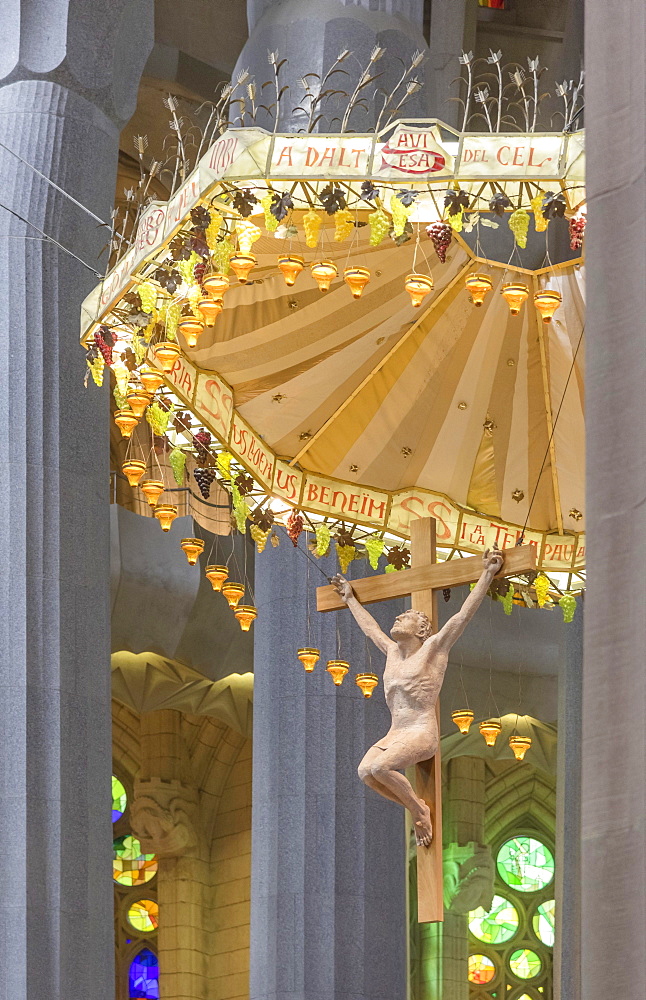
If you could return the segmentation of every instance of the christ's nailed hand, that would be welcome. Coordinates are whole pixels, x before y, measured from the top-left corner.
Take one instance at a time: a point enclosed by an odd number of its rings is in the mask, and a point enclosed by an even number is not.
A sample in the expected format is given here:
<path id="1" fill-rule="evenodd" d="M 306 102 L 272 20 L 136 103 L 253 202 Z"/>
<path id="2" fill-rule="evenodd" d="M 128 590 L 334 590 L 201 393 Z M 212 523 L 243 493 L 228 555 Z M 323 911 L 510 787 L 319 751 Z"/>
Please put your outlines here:
<path id="1" fill-rule="evenodd" d="M 494 542 L 494 546 L 492 550 L 487 549 L 483 555 L 483 569 L 488 572 L 493 576 L 497 574 L 503 566 L 504 558 L 503 554 Z"/>
<path id="2" fill-rule="evenodd" d="M 347 604 L 349 600 L 353 595 L 352 589 L 350 584 L 341 574 L 337 574 L 332 579 L 332 584 L 343 601 Z"/>

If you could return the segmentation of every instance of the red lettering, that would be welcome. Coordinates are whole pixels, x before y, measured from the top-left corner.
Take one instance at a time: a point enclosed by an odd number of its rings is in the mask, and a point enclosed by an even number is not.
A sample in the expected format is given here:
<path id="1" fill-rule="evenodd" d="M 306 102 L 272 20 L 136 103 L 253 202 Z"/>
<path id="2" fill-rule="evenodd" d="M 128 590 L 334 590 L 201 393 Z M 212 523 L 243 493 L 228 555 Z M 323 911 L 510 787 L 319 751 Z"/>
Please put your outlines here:
<path id="1" fill-rule="evenodd" d="M 283 158 L 286 157 L 289 167 L 293 166 L 292 159 L 292 146 L 285 145 L 282 150 L 276 164 L 277 167 L 281 165 Z"/>
<path id="2" fill-rule="evenodd" d="M 322 167 L 326 160 L 329 162 L 330 166 L 332 166 L 335 150 L 335 147 L 326 147 L 319 164 Z"/>
<path id="3" fill-rule="evenodd" d="M 296 499 L 296 489 L 295 485 L 297 480 L 296 474 L 288 475 L 285 470 L 278 468 L 277 471 L 276 480 L 277 488 L 283 491 L 286 495 L 286 499 Z"/>
<path id="4" fill-rule="evenodd" d="M 524 165 L 523 160 L 524 149 L 521 147 L 516 147 L 513 160 L 513 165 Z M 520 154 L 520 159 L 518 158 Z"/>
<path id="5" fill-rule="evenodd" d="M 464 164 L 471 162 L 474 158 L 474 150 L 468 148 L 464 148 L 462 156 L 462 160 Z"/>
<path id="6" fill-rule="evenodd" d="M 356 505 L 359 500 L 359 494 L 351 494 L 348 506 L 348 510 L 352 512 L 358 513 L 358 509 Z"/>
<path id="7" fill-rule="evenodd" d="M 428 513 L 438 521 L 437 528 L 437 540 L 451 538 L 452 532 L 449 526 L 438 511 L 438 507 L 442 509 L 450 516 L 452 512 L 450 507 L 441 501 L 434 501 L 427 506 Z M 463 529 L 464 532 L 464 524 Z"/>
<path id="8" fill-rule="evenodd" d="M 506 145 L 499 149 L 496 157 L 498 161 L 501 165 L 508 166 L 509 164 L 509 160 L 503 160 L 502 155 L 504 150 L 510 151 L 511 147 Z"/>
<path id="9" fill-rule="evenodd" d="M 359 164 L 359 159 L 363 151 L 362 149 L 353 149 L 350 151 L 354 154 L 356 154 L 355 158 L 354 169 L 358 168 Z"/>
<path id="10" fill-rule="evenodd" d="M 318 502 L 318 489 L 317 485 L 313 483 L 308 483 L 308 489 L 307 502 Z"/>
<path id="11" fill-rule="evenodd" d="M 378 512 L 376 518 L 380 520 L 385 517 L 386 501 L 376 502 L 369 498 L 369 502 L 368 517 L 371 518 L 375 517 L 374 511 L 378 509 Z"/>
<path id="12" fill-rule="evenodd" d="M 329 487 L 322 487 L 320 491 L 320 503 L 330 503 L 329 496 Z"/>

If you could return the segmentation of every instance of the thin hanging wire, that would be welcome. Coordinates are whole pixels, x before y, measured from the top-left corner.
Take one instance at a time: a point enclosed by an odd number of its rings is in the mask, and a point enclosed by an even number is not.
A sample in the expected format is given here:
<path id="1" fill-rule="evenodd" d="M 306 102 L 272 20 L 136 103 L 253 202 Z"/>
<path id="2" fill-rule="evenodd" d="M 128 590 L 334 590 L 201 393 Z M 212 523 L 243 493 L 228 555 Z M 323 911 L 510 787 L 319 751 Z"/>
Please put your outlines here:
<path id="1" fill-rule="evenodd" d="M 493 691 L 492 678 L 493 669 L 492 658 L 493 634 L 493 622 L 492 618 L 493 612 L 493 601 L 489 600 L 489 642 L 488 646 L 489 660 L 489 678 L 488 703 L 488 711 L 490 711 L 492 701 L 496 712 L 495 718 L 501 719 L 500 711 Z"/>

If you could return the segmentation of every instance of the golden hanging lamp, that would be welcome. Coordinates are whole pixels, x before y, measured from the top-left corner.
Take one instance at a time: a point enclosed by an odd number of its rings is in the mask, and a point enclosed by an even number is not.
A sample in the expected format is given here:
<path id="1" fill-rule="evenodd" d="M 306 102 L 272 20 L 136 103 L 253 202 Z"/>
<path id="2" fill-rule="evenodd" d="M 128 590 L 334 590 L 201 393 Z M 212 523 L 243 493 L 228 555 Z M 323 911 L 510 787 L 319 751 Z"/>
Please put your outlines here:
<path id="1" fill-rule="evenodd" d="M 134 390 L 127 393 L 126 397 L 126 401 L 138 419 L 142 417 L 145 410 L 152 400 L 152 396 L 149 392 L 142 390 Z"/>
<path id="2" fill-rule="evenodd" d="M 207 325 L 212 326 L 223 309 L 223 298 L 205 298 L 197 302 L 197 309 L 203 316 Z"/>
<path id="3" fill-rule="evenodd" d="M 230 286 L 230 280 L 228 275 L 220 274 L 210 274 L 203 279 L 202 284 L 203 290 L 211 297 L 217 299 L 221 299 Z"/>
<path id="4" fill-rule="evenodd" d="M 155 507 L 153 512 L 161 527 L 164 532 L 169 532 L 173 522 L 178 515 L 178 510 L 177 506 L 169 504 L 155 505 Z"/>
<path id="5" fill-rule="evenodd" d="M 511 315 L 518 315 L 529 294 L 528 288 L 524 283 L 517 282 L 503 284 L 501 293 L 509 307 Z"/>
<path id="6" fill-rule="evenodd" d="M 557 290 L 546 288 L 534 293 L 534 305 L 541 315 L 544 323 L 550 323 L 554 314 L 561 304 L 562 300 L 561 293 Z"/>
<path id="7" fill-rule="evenodd" d="M 146 480 L 140 483 L 140 488 L 144 494 L 150 506 L 155 507 L 158 499 L 164 491 L 164 483 L 159 480 Z"/>
<path id="8" fill-rule="evenodd" d="M 521 761 L 523 760 L 528 749 L 531 747 L 532 741 L 531 737 L 524 737 L 514 734 L 509 738 L 509 745 L 513 752 L 516 760 Z"/>
<path id="9" fill-rule="evenodd" d="M 170 373 L 181 354 L 180 348 L 175 342 L 169 341 L 162 341 L 153 346 L 153 352 L 156 359 L 165 373 Z"/>
<path id="10" fill-rule="evenodd" d="M 465 281 L 465 289 L 469 292 L 473 304 L 477 307 L 481 307 L 487 294 L 493 289 L 493 282 L 489 276 L 481 274 L 470 274 Z"/>
<path id="11" fill-rule="evenodd" d="M 145 471 L 146 463 L 141 460 L 132 459 L 122 463 L 122 471 L 127 478 L 130 486 L 135 487 L 137 486 Z"/>
<path id="12" fill-rule="evenodd" d="M 324 292 L 329 290 L 331 282 L 338 276 L 338 270 L 335 264 L 329 261 L 320 261 L 311 265 L 311 273 L 318 286 L 319 290 Z"/>
<path id="13" fill-rule="evenodd" d="M 248 282 L 250 273 L 257 263 L 256 257 L 252 254 L 236 253 L 229 259 L 230 266 L 238 278 L 239 282 L 243 284 Z"/>
<path id="14" fill-rule="evenodd" d="M 320 650 L 315 648 L 306 647 L 298 650 L 297 653 L 298 658 L 302 663 L 306 672 L 312 672 L 320 657 Z"/>
<path id="15" fill-rule="evenodd" d="M 344 660 L 336 659 L 338 660 L 329 660 L 327 664 L 326 670 L 332 677 L 333 681 L 336 686 L 340 686 L 349 670 L 350 666 L 348 662 Z"/>
<path id="16" fill-rule="evenodd" d="M 228 570 L 226 566 L 212 564 L 206 566 L 205 575 L 210 582 L 214 591 L 221 592 L 223 583 L 228 579 Z"/>
<path id="17" fill-rule="evenodd" d="M 365 698 L 367 699 L 371 697 L 374 690 L 378 684 L 378 677 L 375 673 L 357 673 L 355 677 L 355 682 L 362 692 Z"/>
<path id="18" fill-rule="evenodd" d="M 184 337 L 189 348 L 195 348 L 198 339 L 201 335 L 204 329 L 204 325 L 200 320 L 193 316 L 183 316 L 178 323 L 178 329 Z"/>
<path id="19" fill-rule="evenodd" d="M 365 287 L 370 282 L 370 271 L 364 267 L 349 267 L 344 269 L 344 280 L 349 287 L 355 300 L 360 298 Z"/>
<path id="20" fill-rule="evenodd" d="M 284 277 L 286 285 L 290 287 L 295 284 L 296 279 L 304 267 L 304 259 L 298 255 L 286 255 L 278 257 L 278 266 Z"/>
<path id="21" fill-rule="evenodd" d="M 494 719 L 490 719 L 479 723 L 479 730 L 483 737 L 487 746 L 494 746 L 498 737 L 503 729 L 500 721 Z"/>
<path id="22" fill-rule="evenodd" d="M 235 609 L 245 592 L 245 587 L 240 583 L 228 580 L 222 585 L 221 590 L 231 609 Z"/>
<path id="23" fill-rule="evenodd" d="M 132 409 L 118 409 L 115 414 L 114 421 L 121 431 L 122 437 L 126 438 L 130 438 L 134 429 L 138 423 L 138 418 Z"/>
<path id="24" fill-rule="evenodd" d="M 462 734 L 465 735 L 469 732 L 471 725 L 474 719 L 474 713 L 468 709 L 464 709 L 462 710 L 457 710 L 452 712 L 452 719 Z"/>
<path id="25" fill-rule="evenodd" d="M 405 290 L 409 293 L 412 304 L 416 308 L 420 307 L 424 297 L 432 291 L 434 286 L 432 278 L 428 275 L 413 273 L 409 273 L 405 280 Z"/>
<path id="26" fill-rule="evenodd" d="M 254 606 L 242 605 L 238 605 L 234 610 L 234 614 L 240 625 L 242 631 L 248 632 L 252 623 L 257 618 L 257 610 Z"/>
<path id="27" fill-rule="evenodd" d="M 180 543 L 182 549 L 186 555 L 188 563 L 192 566 L 196 564 L 198 558 L 204 548 L 204 540 L 197 538 L 183 538 Z"/>
<path id="28" fill-rule="evenodd" d="M 156 391 L 163 383 L 163 375 L 151 368 L 147 367 L 141 369 L 139 372 L 139 379 L 145 391 L 153 395 Z"/>

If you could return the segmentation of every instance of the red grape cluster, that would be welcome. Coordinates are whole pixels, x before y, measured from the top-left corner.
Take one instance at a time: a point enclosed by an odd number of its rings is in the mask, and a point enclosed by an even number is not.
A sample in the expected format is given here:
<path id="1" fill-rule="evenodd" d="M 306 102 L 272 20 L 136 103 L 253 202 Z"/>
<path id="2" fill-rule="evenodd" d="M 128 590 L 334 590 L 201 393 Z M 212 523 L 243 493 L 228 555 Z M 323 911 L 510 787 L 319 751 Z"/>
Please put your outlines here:
<path id="1" fill-rule="evenodd" d="M 427 234 L 433 243 L 436 254 L 441 263 L 446 263 L 446 253 L 452 238 L 452 230 L 450 224 L 438 221 L 427 226 L 426 230 Z"/>
<path id="2" fill-rule="evenodd" d="M 202 468 L 198 467 L 194 469 L 193 474 L 199 488 L 201 494 L 204 499 L 208 499 L 210 495 L 211 484 L 212 484 L 216 477 L 216 471 L 212 468 Z"/>
<path id="3" fill-rule="evenodd" d="M 287 533 L 295 548 L 298 544 L 298 539 L 304 527 L 304 522 L 302 516 L 293 509 L 287 521 Z"/>
<path id="4" fill-rule="evenodd" d="M 576 217 L 571 218 L 569 224 L 570 248 L 574 251 L 582 249 L 583 240 L 586 224 L 586 215 L 581 215 Z"/>
<path id="5" fill-rule="evenodd" d="M 206 465 L 208 461 L 209 451 L 212 439 L 211 435 L 208 431 L 202 430 L 193 435 L 197 451 L 197 460 L 202 466 Z"/>
<path id="6" fill-rule="evenodd" d="M 115 337 L 107 327 L 101 327 L 94 335 L 95 344 L 101 354 L 106 365 L 111 366 L 113 362 L 113 346 L 115 341 Z"/>

